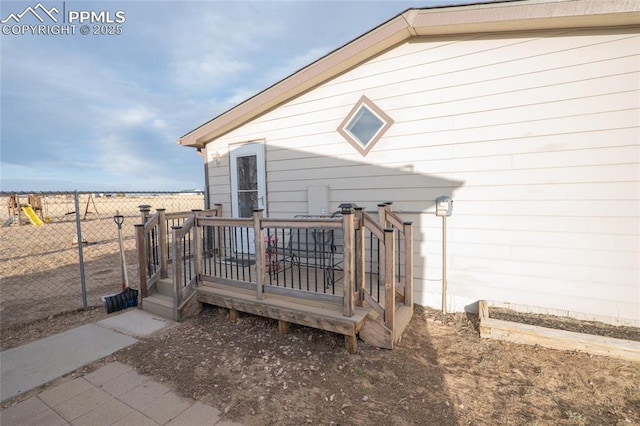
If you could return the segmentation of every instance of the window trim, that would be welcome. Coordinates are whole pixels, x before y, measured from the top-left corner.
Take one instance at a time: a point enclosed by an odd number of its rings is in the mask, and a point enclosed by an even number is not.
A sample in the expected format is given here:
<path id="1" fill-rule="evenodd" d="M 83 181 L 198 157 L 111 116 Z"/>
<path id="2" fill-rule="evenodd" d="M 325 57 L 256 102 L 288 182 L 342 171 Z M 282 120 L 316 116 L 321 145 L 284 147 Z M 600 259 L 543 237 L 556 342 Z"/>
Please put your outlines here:
<path id="1" fill-rule="evenodd" d="M 366 156 L 368 153 L 378 141 L 394 123 L 394 120 L 383 111 L 374 103 L 364 95 L 363 95 L 349 112 L 346 117 L 341 123 L 337 129 L 338 133 L 342 135 L 362 156 Z M 383 126 L 379 129 L 371 140 L 364 147 L 356 137 L 346 129 L 347 126 L 363 106 L 367 108 L 383 122 Z"/>

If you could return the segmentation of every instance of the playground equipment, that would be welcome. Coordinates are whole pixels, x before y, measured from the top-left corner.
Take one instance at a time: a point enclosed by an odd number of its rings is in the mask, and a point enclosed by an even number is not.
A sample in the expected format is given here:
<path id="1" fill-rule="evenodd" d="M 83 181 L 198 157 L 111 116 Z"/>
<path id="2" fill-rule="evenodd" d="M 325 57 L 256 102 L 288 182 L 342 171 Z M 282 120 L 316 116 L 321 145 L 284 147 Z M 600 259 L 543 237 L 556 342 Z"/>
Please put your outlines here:
<path id="1" fill-rule="evenodd" d="M 40 226 L 44 225 L 44 223 L 41 219 L 36 213 L 30 205 L 25 205 L 27 206 L 21 206 L 21 209 L 25 214 L 31 223 L 33 225 Z"/>
<path id="2" fill-rule="evenodd" d="M 4 222 L 3 227 L 8 226 L 15 222 L 18 225 L 22 225 L 22 215 L 24 214 L 28 220 L 32 225 L 41 226 L 44 224 L 43 219 L 43 208 L 42 197 L 31 194 L 27 195 L 27 203 L 22 203 L 20 194 L 11 194 L 7 198 L 8 219 Z"/>
<path id="3" fill-rule="evenodd" d="M 27 223 L 38 226 L 41 226 L 51 221 L 50 213 L 46 212 L 46 200 L 44 197 L 32 194 L 27 195 L 17 194 L 11 194 L 6 197 L 7 204 L 8 217 L 2 225 L 2 227 L 7 227 L 13 224 L 20 226 Z M 98 210 L 93 194 L 89 194 L 86 200 L 82 214 L 82 220 L 86 220 L 91 215 L 97 219 L 101 219 Z M 73 220 L 76 215 L 75 206 L 71 210 L 53 219 L 58 221 L 69 220 Z M 69 194 L 63 198 L 58 194 L 58 203 L 62 200 L 69 199 Z"/>

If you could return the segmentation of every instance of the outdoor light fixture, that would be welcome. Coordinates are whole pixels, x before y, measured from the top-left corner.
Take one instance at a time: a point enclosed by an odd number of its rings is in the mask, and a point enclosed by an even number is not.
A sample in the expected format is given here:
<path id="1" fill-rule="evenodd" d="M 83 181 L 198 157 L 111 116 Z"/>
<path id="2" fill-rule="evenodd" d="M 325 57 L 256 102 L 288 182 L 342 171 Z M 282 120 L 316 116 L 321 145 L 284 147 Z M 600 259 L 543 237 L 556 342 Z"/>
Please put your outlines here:
<path id="1" fill-rule="evenodd" d="M 216 165 L 219 165 L 221 162 L 221 155 L 217 150 L 216 152 L 212 154 L 212 159 Z"/>
<path id="2" fill-rule="evenodd" d="M 339 205 L 339 208 L 342 214 L 349 214 L 353 211 L 352 210 L 358 207 L 355 203 L 343 203 Z"/>

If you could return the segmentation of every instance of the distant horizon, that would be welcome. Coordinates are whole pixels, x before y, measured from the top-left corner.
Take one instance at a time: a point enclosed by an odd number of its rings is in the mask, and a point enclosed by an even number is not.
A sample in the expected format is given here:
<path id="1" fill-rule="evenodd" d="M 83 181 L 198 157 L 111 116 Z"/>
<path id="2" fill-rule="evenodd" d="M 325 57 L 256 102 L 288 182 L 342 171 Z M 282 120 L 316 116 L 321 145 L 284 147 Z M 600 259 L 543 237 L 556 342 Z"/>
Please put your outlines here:
<path id="1" fill-rule="evenodd" d="M 131 194 L 151 196 L 158 194 L 205 194 L 205 189 L 184 189 L 182 190 L 159 190 L 155 191 L 151 190 L 142 190 L 138 191 L 132 190 L 111 190 L 107 191 L 101 190 L 96 191 L 92 190 L 19 190 L 21 191 L 3 190 L 0 191 L 0 196 L 4 196 L 16 194 L 19 195 L 26 195 L 31 194 L 35 195 L 42 194 L 91 194 L 95 195 Z"/>

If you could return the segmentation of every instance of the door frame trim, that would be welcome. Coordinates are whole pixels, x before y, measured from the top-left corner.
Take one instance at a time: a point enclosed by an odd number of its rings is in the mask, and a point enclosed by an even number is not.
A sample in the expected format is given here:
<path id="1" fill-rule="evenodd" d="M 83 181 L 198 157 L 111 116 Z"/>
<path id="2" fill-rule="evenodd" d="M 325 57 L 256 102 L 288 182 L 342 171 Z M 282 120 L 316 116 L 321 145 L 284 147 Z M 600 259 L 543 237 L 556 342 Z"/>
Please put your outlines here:
<path id="1" fill-rule="evenodd" d="M 235 158 L 243 156 L 256 155 L 256 162 L 258 177 L 258 208 L 263 210 L 263 216 L 267 218 L 267 202 L 266 171 L 265 144 L 264 140 L 255 140 L 229 146 L 230 187 L 231 209 L 232 217 L 238 217 L 237 180 L 237 172 Z"/>

